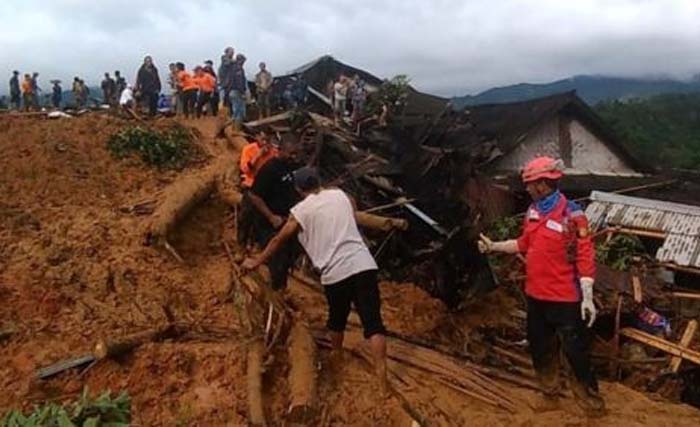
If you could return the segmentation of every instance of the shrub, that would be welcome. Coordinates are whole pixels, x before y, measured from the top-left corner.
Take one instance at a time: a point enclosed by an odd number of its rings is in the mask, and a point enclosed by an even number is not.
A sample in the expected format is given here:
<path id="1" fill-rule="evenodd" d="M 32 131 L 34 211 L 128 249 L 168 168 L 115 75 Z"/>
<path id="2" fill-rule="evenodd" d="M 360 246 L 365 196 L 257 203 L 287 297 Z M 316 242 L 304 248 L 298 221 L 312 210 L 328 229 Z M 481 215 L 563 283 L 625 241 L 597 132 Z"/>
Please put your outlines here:
<path id="1" fill-rule="evenodd" d="M 184 127 L 178 125 L 161 132 L 136 126 L 122 130 L 110 137 L 107 143 L 109 149 L 114 156 L 121 159 L 137 153 L 146 164 L 160 168 L 180 168 L 185 166 L 192 155 L 194 150 L 190 135 Z"/>

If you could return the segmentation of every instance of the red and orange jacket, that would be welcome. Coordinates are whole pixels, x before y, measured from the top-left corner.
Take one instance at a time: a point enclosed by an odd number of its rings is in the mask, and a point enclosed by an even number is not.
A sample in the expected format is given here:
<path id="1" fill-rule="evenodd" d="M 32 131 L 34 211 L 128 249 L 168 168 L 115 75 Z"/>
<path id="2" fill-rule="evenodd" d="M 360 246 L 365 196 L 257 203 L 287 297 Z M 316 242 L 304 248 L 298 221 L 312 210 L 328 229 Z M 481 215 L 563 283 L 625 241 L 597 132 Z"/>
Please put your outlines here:
<path id="1" fill-rule="evenodd" d="M 199 90 L 205 93 L 213 93 L 216 87 L 216 79 L 212 75 L 204 72 L 201 76 L 195 76 L 193 79 L 196 85 L 198 86 Z"/>
<path id="2" fill-rule="evenodd" d="M 580 277 L 595 277 L 595 252 L 585 213 L 577 203 L 569 201 L 562 195 L 553 210 L 547 214 L 540 213 L 533 204 L 526 213 L 522 235 L 517 239 L 519 251 L 526 255 L 526 279 L 525 292 L 528 296 L 539 300 L 561 302 L 581 302 L 581 294 L 579 282 Z"/>
<path id="3" fill-rule="evenodd" d="M 186 71 L 179 71 L 177 75 L 178 81 L 182 91 L 197 90 L 198 87 L 194 79 L 191 74 Z"/>

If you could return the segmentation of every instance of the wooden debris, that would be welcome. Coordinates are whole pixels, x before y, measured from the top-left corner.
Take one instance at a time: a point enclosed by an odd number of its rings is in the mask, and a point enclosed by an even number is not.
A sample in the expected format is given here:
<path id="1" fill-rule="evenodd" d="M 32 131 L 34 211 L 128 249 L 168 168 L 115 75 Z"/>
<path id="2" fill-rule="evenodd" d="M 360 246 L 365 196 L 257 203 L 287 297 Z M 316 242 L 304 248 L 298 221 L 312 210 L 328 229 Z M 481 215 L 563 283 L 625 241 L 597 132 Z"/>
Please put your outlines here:
<path id="1" fill-rule="evenodd" d="M 98 359 L 92 354 L 86 354 L 81 356 L 75 357 L 55 363 L 49 366 L 38 369 L 35 376 L 39 379 L 46 379 L 56 375 L 67 370 L 92 363 Z"/>
<path id="2" fill-rule="evenodd" d="M 107 358 L 120 357 L 130 352 L 139 346 L 148 342 L 158 341 L 163 339 L 176 336 L 176 330 L 170 325 L 159 328 L 149 329 L 112 340 L 108 340 L 102 339 L 98 341 L 93 350 L 94 356 L 99 360 Z"/>
<path id="3" fill-rule="evenodd" d="M 688 322 L 688 323 L 679 342 L 679 347 L 687 348 L 692 340 L 698 327 L 698 320 L 692 320 Z M 672 373 L 677 373 L 680 367 L 682 360 L 682 358 L 678 356 L 674 356 L 671 361 L 670 365 L 670 369 Z"/>
<path id="4" fill-rule="evenodd" d="M 288 375 L 290 391 L 290 401 L 288 422 L 303 425 L 312 425 L 318 411 L 317 399 L 318 400 L 316 380 L 316 345 L 313 337 L 307 326 L 300 322 L 296 322 L 291 330 L 289 340 L 290 370 Z"/>
<path id="5" fill-rule="evenodd" d="M 641 304 L 643 299 L 643 296 L 641 283 L 639 277 L 635 275 L 635 276 L 632 277 L 633 297 L 634 301 L 639 304 Z"/>
<path id="6" fill-rule="evenodd" d="M 219 178 L 228 174 L 235 162 L 231 158 L 223 157 L 199 173 L 186 176 L 170 185 L 164 192 L 163 200 L 155 210 L 146 231 L 146 244 L 164 244 L 169 234 L 176 226 L 192 209 L 203 201 L 214 190 L 216 183 Z"/>
<path id="7" fill-rule="evenodd" d="M 264 347 L 262 340 L 256 340 L 248 347 L 247 356 L 247 366 L 246 364 L 247 376 L 248 404 L 248 413 L 251 426 L 266 426 L 262 393 L 262 379 Z"/>
<path id="8" fill-rule="evenodd" d="M 677 298 L 694 299 L 700 300 L 700 293 L 684 292 L 672 292 L 671 295 Z"/>
<path id="9" fill-rule="evenodd" d="M 688 349 L 664 339 L 633 328 L 624 328 L 620 330 L 620 334 L 627 337 L 663 351 L 671 355 L 680 357 L 684 359 L 700 365 L 700 352 Z"/>
<path id="10" fill-rule="evenodd" d="M 272 116 L 257 120 L 246 122 L 242 124 L 245 126 L 251 128 L 274 123 L 290 119 L 292 116 L 292 111 L 286 111 L 286 112 L 278 114 Z"/>
<path id="11" fill-rule="evenodd" d="M 358 225 L 371 229 L 385 231 L 389 231 L 393 229 L 406 230 L 408 227 L 408 222 L 404 219 L 392 218 L 379 216 L 359 211 L 355 215 Z"/>

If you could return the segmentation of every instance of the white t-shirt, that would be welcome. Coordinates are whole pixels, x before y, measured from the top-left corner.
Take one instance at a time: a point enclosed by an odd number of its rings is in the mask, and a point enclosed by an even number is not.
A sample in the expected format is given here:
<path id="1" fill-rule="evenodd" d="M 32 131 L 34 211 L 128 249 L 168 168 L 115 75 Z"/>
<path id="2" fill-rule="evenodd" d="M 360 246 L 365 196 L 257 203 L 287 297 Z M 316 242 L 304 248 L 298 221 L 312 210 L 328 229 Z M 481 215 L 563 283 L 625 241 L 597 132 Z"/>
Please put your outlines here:
<path id="1" fill-rule="evenodd" d="M 337 81 L 334 85 L 335 99 L 338 100 L 344 100 L 346 99 L 347 89 L 345 85 Z"/>
<path id="2" fill-rule="evenodd" d="M 131 88 L 128 87 L 123 90 L 121 95 L 120 97 L 119 104 L 122 106 L 128 105 L 129 103 L 133 101 L 133 92 Z"/>
<path id="3" fill-rule="evenodd" d="M 323 189 L 317 193 L 309 195 L 291 209 L 291 214 L 301 226 L 298 238 L 315 267 L 321 272 L 321 284 L 326 285 L 331 285 L 363 271 L 377 269 L 377 265 L 361 236 L 356 223 L 353 206 L 345 193 L 338 189 Z"/>

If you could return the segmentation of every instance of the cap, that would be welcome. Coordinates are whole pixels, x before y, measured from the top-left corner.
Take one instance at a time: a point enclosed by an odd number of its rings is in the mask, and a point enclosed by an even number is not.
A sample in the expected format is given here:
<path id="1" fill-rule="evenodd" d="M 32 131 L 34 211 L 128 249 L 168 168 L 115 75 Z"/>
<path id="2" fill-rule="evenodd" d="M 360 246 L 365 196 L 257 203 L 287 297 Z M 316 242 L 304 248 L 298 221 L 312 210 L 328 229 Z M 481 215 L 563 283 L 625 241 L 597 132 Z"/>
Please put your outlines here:
<path id="1" fill-rule="evenodd" d="M 316 168 L 306 166 L 298 169 L 293 172 L 294 183 L 297 187 L 303 191 L 306 191 L 314 189 L 320 186 L 320 178 L 318 172 Z"/>

